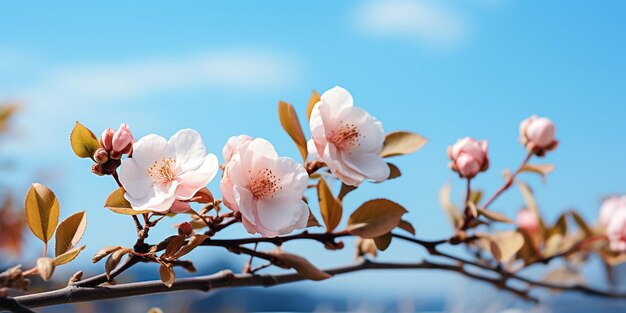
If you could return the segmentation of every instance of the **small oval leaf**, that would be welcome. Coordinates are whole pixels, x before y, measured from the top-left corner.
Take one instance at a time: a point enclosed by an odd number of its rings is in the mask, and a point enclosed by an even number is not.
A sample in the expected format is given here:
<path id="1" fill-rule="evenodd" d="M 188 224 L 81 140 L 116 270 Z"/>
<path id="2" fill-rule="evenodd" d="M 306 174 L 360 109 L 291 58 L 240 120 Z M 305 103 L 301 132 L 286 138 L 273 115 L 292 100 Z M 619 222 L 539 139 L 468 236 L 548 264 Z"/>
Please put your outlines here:
<path id="1" fill-rule="evenodd" d="M 150 211 L 144 210 L 145 211 L 134 210 L 131 205 L 124 196 L 125 192 L 124 188 L 118 188 L 110 194 L 107 198 L 104 206 L 114 212 L 119 214 L 130 215 L 137 215 L 146 213 L 150 213 Z"/>
<path id="2" fill-rule="evenodd" d="M 417 134 L 411 132 L 403 131 L 398 131 L 387 134 L 384 142 L 383 147 L 380 153 L 380 157 L 390 157 L 400 155 L 404 155 L 416 152 L 427 143 L 427 139 Z"/>
<path id="3" fill-rule="evenodd" d="M 323 178 L 320 178 L 317 188 L 318 194 L 319 204 L 322 216 L 327 229 L 329 233 L 336 229 L 340 222 L 342 217 L 343 211 L 341 203 L 334 197 L 329 187 Z"/>
<path id="4" fill-rule="evenodd" d="M 28 224 L 33 234 L 46 243 L 52 238 L 58 222 L 60 210 L 58 201 L 54 193 L 47 187 L 41 184 L 35 183 L 30 188 L 26 197 L 25 204 L 25 211 Z"/>
<path id="5" fill-rule="evenodd" d="M 120 246 L 109 246 L 100 250 L 96 253 L 92 259 L 92 262 L 95 263 L 99 262 L 102 259 L 112 253 L 123 248 Z"/>
<path id="6" fill-rule="evenodd" d="M 309 100 L 307 107 L 307 120 L 310 121 L 311 115 L 314 107 L 321 99 L 321 98 L 318 92 L 314 90 Z"/>
<path id="7" fill-rule="evenodd" d="M 128 254 L 131 250 L 132 249 L 125 248 L 117 250 L 110 255 L 105 264 L 105 270 L 107 278 L 111 278 L 110 277 L 111 272 L 115 269 L 121 260 L 124 255 Z"/>
<path id="8" fill-rule="evenodd" d="M 295 110 L 292 105 L 286 102 L 280 101 L 279 104 L 279 116 L 281 124 L 283 128 L 296 144 L 302 156 L 303 160 L 307 160 L 308 153 L 307 142 L 302 129 Z"/>
<path id="9" fill-rule="evenodd" d="M 70 250 L 69 250 L 58 256 L 54 259 L 54 262 L 55 266 L 59 266 L 70 262 L 76 258 L 80 253 L 81 251 L 85 249 L 86 245 L 84 245 L 77 248 Z"/>
<path id="10" fill-rule="evenodd" d="M 93 132 L 77 121 L 75 126 L 70 135 L 71 146 L 74 152 L 78 157 L 83 158 L 93 158 L 94 153 L 100 146 L 99 142 L 97 138 Z"/>
<path id="11" fill-rule="evenodd" d="M 348 230 L 353 234 L 365 238 L 375 238 L 384 235 L 400 224 L 401 218 L 408 211 L 400 205 L 392 201 L 385 199 L 375 199 L 364 203 L 351 215 L 348 221 Z"/>
<path id="12" fill-rule="evenodd" d="M 206 239 L 210 238 L 209 236 L 205 235 L 193 235 L 189 240 L 186 245 L 181 248 L 172 257 L 172 258 L 177 259 L 189 253 L 190 252 L 205 241 Z"/>
<path id="13" fill-rule="evenodd" d="M 289 253 L 272 251 L 266 253 L 277 258 L 290 267 L 296 270 L 297 273 L 302 277 L 306 279 L 317 281 L 328 279 L 333 276 L 316 267 L 307 260 L 297 255 Z"/>
<path id="14" fill-rule="evenodd" d="M 172 267 L 168 266 L 162 264 L 159 269 L 160 278 L 163 283 L 169 288 L 171 288 L 171 287 L 175 281 L 176 276 L 174 271 Z"/>
<path id="15" fill-rule="evenodd" d="M 59 225 L 55 237 L 55 256 L 59 256 L 71 249 L 80 241 L 86 229 L 86 214 L 84 210 L 75 214 L 62 221 Z"/>
<path id="16" fill-rule="evenodd" d="M 385 251 L 390 245 L 392 240 L 392 234 L 390 233 L 386 233 L 388 234 L 374 238 L 375 246 L 376 244 L 377 249 L 381 251 Z"/>

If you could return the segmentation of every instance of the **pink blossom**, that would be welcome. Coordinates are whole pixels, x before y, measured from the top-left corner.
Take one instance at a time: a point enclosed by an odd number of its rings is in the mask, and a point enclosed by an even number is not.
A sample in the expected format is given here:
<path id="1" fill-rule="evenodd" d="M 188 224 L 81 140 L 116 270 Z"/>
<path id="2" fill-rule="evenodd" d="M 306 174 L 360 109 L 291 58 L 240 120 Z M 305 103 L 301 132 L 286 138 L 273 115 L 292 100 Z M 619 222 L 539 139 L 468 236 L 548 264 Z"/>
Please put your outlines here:
<path id="1" fill-rule="evenodd" d="M 516 222 L 517 226 L 521 229 L 526 230 L 530 234 L 537 233 L 540 229 L 540 225 L 539 220 L 536 214 L 532 211 L 528 209 L 523 209 L 518 212 Z"/>
<path id="2" fill-rule="evenodd" d="M 467 138 L 460 139 L 452 146 L 448 146 L 448 155 L 452 161 L 450 164 L 450 168 L 459 173 L 460 176 L 466 178 L 472 178 L 482 171 L 486 171 L 489 166 L 489 162 L 487 150 L 488 150 L 488 142 L 484 140 L 479 142 L 472 138 L 466 137 Z"/>
<path id="3" fill-rule="evenodd" d="M 238 146 L 244 143 L 247 143 L 253 140 L 253 138 L 247 135 L 240 135 L 238 136 L 233 136 L 229 138 L 225 146 L 224 146 L 222 151 L 223 157 L 226 163 L 230 161 Z"/>
<path id="4" fill-rule="evenodd" d="M 619 196 L 614 196 L 605 200 L 602 204 L 599 215 L 599 221 L 602 226 L 606 227 L 615 214 L 617 212 L 621 210 L 626 210 L 626 196 L 618 197 Z"/>
<path id="5" fill-rule="evenodd" d="M 119 178 L 126 191 L 125 197 L 135 210 L 142 211 L 148 210 L 161 213 L 166 213 L 170 211 L 179 212 L 189 209 L 189 204 L 182 201 L 192 199 L 196 193 L 210 182 L 216 174 L 218 169 L 218 161 L 215 155 L 206 153 L 204 144 L 199 134 L 195 130 L 184 129 L 172 136 L 169 141 L 160 136 L 154 134 L 143 137 L 133 145 L 133 156 L 123 161 L 120 168 Z"/>
<path id="6" fill-rule="evenodd" d="M 121 124 L 119 129 L 114 133 L 112 140 L 112 150 L 119 153 L 124 154 L 130 153 L 133 144 L 135 140 L 127 124 Z"/>
<path id="7" fill-rule="evenodd" d="M 620 253 L 626 252 L 626 209 L 620 209 L 615 211 L 608 223 L 606 231 L 607 236 L 609 240 L 609 247 L 612 251 Z"/>
<path id="8" fill-rule="evenodd" d="M 111 128 L 106 128 L 103 132 L 100 138 L 100 143 L 103 148 L 107 151 L 111 151 L 113 146 L 112 144 L 114 133 L 115 135 L 115 130 Z"/>
<path id="9" fill-rule="evenodd" d="M 556 130 L 555 124 L 549 119 L 533 115 L 520 123 L 520 141 L 532 152 L 540 156 L 544 155 L 547 151 L 551 151 L 557 147 L 558 142 L 555 138 Z"/>
<path id="10" fill-rule="evenodd" d="M 365 180 L 382 181 L 388 178 L 390 172 L 387 164 L 379 155 L 383 145 L 385 136 L 381 122 L 362 109 L 354 106 L 352 97 L 348 91 L 340 87 L 335 87 L 323 93 L 320 100 L 313 108 L 310 119 L 310 126 L 312 138 L 308 143 L 308 150 L 313 157 L 327 165 L 331 172 L 347 185 L 358 186 Z"/>
<path id="11" fill-rule="evenodd" d="M 278 156 L 272 144 L 263 139 L 258 138 L 238 145 L 226 167 L 220 186 L 225 205 L 235 212 L 241 213 L 243 225 L 250 234 L 259 233 L 266 237 L 289 234 L 292 230 L 305 228 L 309 217 L 309 210 L 307 205 L 302 199 L 308 183 L 308 176 L 306 170 L 293 159 Z"/>

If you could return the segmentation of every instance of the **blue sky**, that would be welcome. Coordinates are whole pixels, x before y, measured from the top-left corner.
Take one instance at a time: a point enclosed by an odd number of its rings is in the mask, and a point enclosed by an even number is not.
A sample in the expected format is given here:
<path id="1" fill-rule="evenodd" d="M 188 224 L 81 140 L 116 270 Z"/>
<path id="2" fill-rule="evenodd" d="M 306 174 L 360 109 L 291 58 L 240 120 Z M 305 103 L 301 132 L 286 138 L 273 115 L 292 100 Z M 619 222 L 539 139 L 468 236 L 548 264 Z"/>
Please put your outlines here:
<path id="1" fill-rule="evenodd" d="M 474 182 L 489 194 L 499 187 L 502 169 L 516 167 L 525 154 L 517 139 L 518 123 L 532 113 L 550 117 L 557 123 L 561 147 L 541 162 L 557 163 L 557 169 L 544 186 L 537 177 L 524 177 L 533 185 L 546 217 L 553 220 L 561 210 L 576 207 L 587 217 L 595 218 L 601 197 L 626 192 L 625 141 L 626 91 L 626 2 L 483 0 L 449 1 L 372 0 L 368 1 L 188 1 L 184 3 L 110 1 L 106 4 L 71 1 L 35 4 L 25 1 L 0 5 L 0 100 L 18 100 L 24 103 L 14 128 L 18 137 L 3 146 L 3 155 L 17 161 L 18 167 L 8 175 L 20 195 L 34 179 L 52 186 L 59 196 L 64 217 L 83 209 L 88 211 L 87 249 L 81 261 L 87 266 L 90 255 L 104 245 L 133 243 L 134 230 L 127 217 L 117 216 L 101 208 L 107 194 L 114 189 L 114 181 L 89 174 L 89 162 L 75 158 L 67 140 L 76 119 L 98 132 L 127 121 L 138 138 L 152 132 L 168 137 L 181 128 L 192 127 L 201 133 L 209 150 L 218 153 L 229 136 L 244 133 L 272 140 L 280 154 L 297 157 L 299 153 L 281 129 L 276 112 L 278 99 L 294 103 L 302 117 L 312 89 L 323 91 L 339 84 L 349 90 L 358 104 L 383 121 L 386 130 L 412 130 L 431 140 L 418 154 L 393 160 L 403 171 L 403 178 L 380 185 L 366 185 L 346 200 L 353 209 L 370 197 L 388 197 L 409 208 L 408 219 L 414 224 L 420 237 L 439 238 L 449 235 L 451 230 L 438 206 L 437 193 L 441 185 L 456 178 L 447 168 L 446 147 L 462 136 L 489 139 L 492 169 Z M 359 284 L 375 292 L 394 293 L 377 282 L 382 277 L 404 278 L 401 286 L 425 292 L 444 293 L 445 284 L 459 279 L 436 273 L 355 275 L 320 284 L 320 289 L 337 290 Z M 329 253 L 316 246 L 287 246 L 324 266 L 350 261 L 351 252 Z M 523 204 L 515 189 L 495 204 L 493 208 L 512 216 Z M 421 255 L 400 244 L 382 257 L 408 260 Z M 165 235 L 173 231 L 164 222 L 152 236 Z M 227 236 L 245 236 L 243 229 L 231 229 Z M 455 182 L 455 197 L 460 198 L 461 185 Z M 421 289 L 434 281 L 437 288 Z M 216 192 L 217 182 L 210 185 Z"/>

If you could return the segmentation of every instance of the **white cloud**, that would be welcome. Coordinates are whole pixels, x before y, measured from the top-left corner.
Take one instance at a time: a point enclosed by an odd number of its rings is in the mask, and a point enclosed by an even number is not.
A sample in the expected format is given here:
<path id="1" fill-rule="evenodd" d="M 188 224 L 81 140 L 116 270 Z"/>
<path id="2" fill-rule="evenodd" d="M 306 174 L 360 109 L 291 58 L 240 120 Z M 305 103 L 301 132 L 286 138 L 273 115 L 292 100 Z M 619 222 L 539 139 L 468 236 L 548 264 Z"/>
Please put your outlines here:
<path id="1" fill-rule="evenodd" d="M 155 58 L 121 62 L 75 65 L 49 70 L 38 75 L 42 77 L 38 82 L 19 91 L 17 95 L 27 103 L 37 106 L 41 103 L 68 106 L 79 104 L 99 102 L 112 102 L 131 99 L 152 94 L 206 87 L 240 90 L 271 88 L 291 83 L 296 79 L 297 65 L 292 58 L 264 52 L 230 51 L 221 51 L 209 53 L 166 58 Z"/>
<path id="2" fill-rule="evenodd" d="M 465 41 L 468 34 L 468 26 L 463 16 L 458 12 L 442 1 L 424 0 L 369 0 L 357 10 L 355 19 L 358 29 L 368 34 L 383 37 L 395 37 L 410 40 L 421 44 L 438 48 L 448 48 L 457 46 Z"/>

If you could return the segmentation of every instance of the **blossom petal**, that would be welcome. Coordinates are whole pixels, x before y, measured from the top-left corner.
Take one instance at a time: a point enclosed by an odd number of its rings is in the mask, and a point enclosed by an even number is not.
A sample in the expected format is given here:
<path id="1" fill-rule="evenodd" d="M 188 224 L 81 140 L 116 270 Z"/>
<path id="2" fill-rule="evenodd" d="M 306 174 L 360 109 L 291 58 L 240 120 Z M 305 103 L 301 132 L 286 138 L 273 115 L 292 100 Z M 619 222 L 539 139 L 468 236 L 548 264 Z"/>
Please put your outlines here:
<path id="1" fill-rule="evenodd" d="M 147 175 L 146 170 L 139 166 L 134 158 L 128 158 L 122 162 L 120 167 L 119 178 L 122 185 L 130 196 L 137 199 L 144 198 L 150 191 L 153 182 L 150 176 Z"/>
<path id="2" fill-rule="evenodd" d="M 273 160 L 277 159 L 278 156 L 272 144 L 266 140 L 261 138 L 257 138 L 248 144 L 243 144 L 243 152 L 241 148 L 239 152 L 242 164 L 246 164 L 246 167 L 250 169 L 253 174 L 255 174 L 260 170 L 270 168 L 272 167 Z"/>
<path id="3" fill-rule="evenodd" d="M 192 198 L 197 192 L 208 184 L 217 174 L 219 166 L 217 157 L 213 154 L 208 154 L 203 159 L 198 168 L 184 172 L 176 178 L 180 185 L 176 192 L 177 200 L 187 200 Z"/>
<path id="4" fill-rule="evenodd" d="M 130 202 L 134 210 L 141 211 L 145 211 L 147 210 L 161 213 L 168 212 L 175 200 L 175 192 L 179 182 L 173 181 L 169 186 L 155 185 L 151 188 L 146 196 L 142 198 L 133 198 L 127 192 L 125 195 L 126 200 Z"/>
<path id="5" fill-rule="evenodd" d="M 365 153 L 363 154 L 346 154 L 342 153 L 343 159 L 350 168 L 362 174 L 368 179 L 378 182 L 378 181 L 382 181 L 388 178 L 390 173 L 390 170 L 384 159 L 376 154 Z"/>
<path id="6" fill-rule="evenodd" d="M 236 203 L 239 208 L 239 212 L 247 219 L 253 224 L 256 224 L 255 212 L 256 210 L 256 202 L 253 195 L 247 188 L 235 185 L 233 187 L 233 192 Z"/>
<path id="7" fill-rule="evenodd" d="M 202 163 L 206 154 L 205 146 L 200 135 L 197 131 L 190 129 L 184 129 L 179 131 L 170 138 L 169 144 L 174 151 L 176 160 L 177 167 L 183 172 L 198 168 Z"/>
<path id="8" fill-rule="evenodd" d="M 335 87 L 323 93 L 320 98 L 322 102 L 328 104 L 330 109 L 330 114 L 329 119 L 336 120 L 341 111 L 345 109 L 353 106 L 353 99 L 351 94 L 345 89 L 336 85 Z"/>
<path id="9" fill-rule="evenodd" d="M 133 154 L 132 159 L 134 159 L 140 169 L 147 171 L 148 168 L 153 165 L 155 161 L 159 161 L 165 158 L 174 158 L 174 150 L 169 146 L 167 141 L 162 137 L 154 134 L 150 134 L 139 139 L 133 146 Z"/>
<path id="10" fill-rule="evenodd" d="M 298 200 L 294 201 L 289 199 L 279 198 L 269 198 L 267 199 L 259 200 L 257 204 L 259 223 L 270 230 L 279 231 L 289 227 L 299 221 L 302 215 L 302 206 L 301 204 L 302 200 Z"/>

